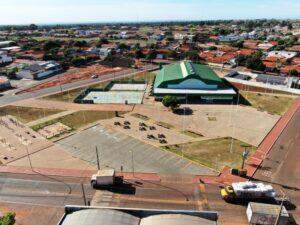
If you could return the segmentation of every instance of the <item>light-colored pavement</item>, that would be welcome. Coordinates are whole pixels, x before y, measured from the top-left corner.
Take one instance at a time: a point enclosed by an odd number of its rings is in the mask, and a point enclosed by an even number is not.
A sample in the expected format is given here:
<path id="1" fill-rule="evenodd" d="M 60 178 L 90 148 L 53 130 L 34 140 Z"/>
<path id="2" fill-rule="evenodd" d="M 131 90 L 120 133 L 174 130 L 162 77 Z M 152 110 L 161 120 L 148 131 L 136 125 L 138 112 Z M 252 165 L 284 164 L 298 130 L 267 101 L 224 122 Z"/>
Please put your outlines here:
<path id="1" fill-rule="evenodd" d="M 150 102 L 143 105 L 137 105 L 132 113 L 137 113 L 144 115 L 157 121 L 161 121 L 172 125 L 180 130 L 189 130 L 201 134 L 205 137 L 209 138 L 232 137 L 257 147 L 275 124 L 280 117 L 276 115 L 271 115 L 265 112 L 261 112 L 253 108 L 233 105 L 206 105 L 202 104 L 196 105 L 182 105 L 181 108 L 186 107 L 188 113 L 185 115 L 178 115 L 171 112 L 159 103 L 152 103 Z"/>
<path id="2" fill-rule="evenodd" d="M 96 126 L 59 141 L 56 143 L 74 156 L 77 157 L 94 165 L 97 163 L 96 158 L 95 147 L 98 146 L 100 161 L 100 166 L 114 168 L 119 171 L 122 165 L 124 171 L 131 172 L 134 166 L 134 171 L 141 172 L 173 173 L 186 174 L 215 174 L 215 172 L 206 167 L 198 165 L 169 152 L 163 151 L 151 145 L 142 142 L 134 138 L 127 136 L 121 132 L 109 131 L 99 125 Z"/>
<path id="3" fill-rule="evenodd" d="M 118 104 L 79 104 L 68 102 L 57 101 L 41 99 L 28 99 L 26 100 L 21 101 L 17 102 L 11 104 L 17 106 L 29 107 L 40 108 L 50 109 L 69 110 L 73 110 L 77 111 L 82 110 L 105 111 L 132 111 L 132 110 L 134 106 L 132 105 Z"/>

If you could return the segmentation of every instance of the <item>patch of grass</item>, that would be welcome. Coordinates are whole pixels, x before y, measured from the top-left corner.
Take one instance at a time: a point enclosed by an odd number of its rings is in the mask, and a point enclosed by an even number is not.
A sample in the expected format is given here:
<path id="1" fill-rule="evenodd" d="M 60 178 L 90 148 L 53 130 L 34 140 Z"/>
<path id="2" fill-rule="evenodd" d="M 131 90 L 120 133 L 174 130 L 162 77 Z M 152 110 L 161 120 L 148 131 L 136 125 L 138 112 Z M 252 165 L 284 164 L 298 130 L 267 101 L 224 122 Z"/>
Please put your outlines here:
<path id="1" fill-rule="evenodd" d="M 62 110 L 52 109 L 46 109 L 29 107 L 15 106 L 6 106 L 0 108 L 0 116 L 2 116 L 11 115 L 15 117 L 19 120 L 24 123 L 26 123 L 49 116 L 55 114 L 62 112 Z"/>
<path id="2" fill-rule="evenodd" d="M 148 121 L 149 119 L 150 118 L 146 116 L 138 113 L 135 113 L 131 114 L 131 116 L 144 120 L 144 121 Z"/>
<path id="3" fill-rule="evenodd" d="M 194 142 L 178 145 L 172 145 L 161 147 L 165 150 L 172 152 L 181 156 L 183 153 L 183 156 L 195 162 L 200 164 L 205 165 L 216 170 L 220 171 L 226 166 L 233 168 L 240 168 L 242 163 L 242 154 L 245 148 L 244 145 L 249 145 L 239 140 L 233 139 L 232 147 L 232 151 L 230 153 L 230 149 L 232 138 L 220 138 L 218 139 L 207 140 Z M 256 149 L 256 147 L 251 146 L 247 148 L 250 150 L 250 156 Z"/>
<path id="4" fill-rule="evenodd" d="M 175 127 L 174 126 L 170 124 L 165 122 L 160 121 L 155 123 L 158 124 L 156 125 L 163 127 L 167 129 L 171 129 Z"/>
<path id="5" fill-rule="evenodd" d="M 60 122 L 66 125 L 72 129 L 73 130 L 75 130 L 79 128 L 99 120 L 108 119 L 115 117 L 115 112 L 110 111 L 106 112 L 102 111 L 78 111 L 71 114 L 52 120 L 36 125 L 32 127 L 31 128 L 36 131 L 45 127 L 51 125 L 55 123 Z M 121 112 L 119 112 L 119 116 L 120 115 L 124 114 Z"/>
<path id="6" fill-rule="evenodd" d="M 282 115 L 286 112 L 293 102 L 294 98 L 293 96 L 287 95 L 280 95 L 263 93 L 240 91 L 240 93 L 245 100 L 249 102 L 251 106 L 261 111 L 265 111 L 271 114 Z"/>
<path id="7" fill-rule="evenodd" d="M 182 131 L 181 133 L 191 137 L 194 138 L 204 137 L 203 136 L 203 135 L 192 131 L 186 130 Z"/>
<path id="8" fill-rule="evenodd" d="M 208 117 L 208 121 L 217 121 L 217 118 L 215 117 Z"/>

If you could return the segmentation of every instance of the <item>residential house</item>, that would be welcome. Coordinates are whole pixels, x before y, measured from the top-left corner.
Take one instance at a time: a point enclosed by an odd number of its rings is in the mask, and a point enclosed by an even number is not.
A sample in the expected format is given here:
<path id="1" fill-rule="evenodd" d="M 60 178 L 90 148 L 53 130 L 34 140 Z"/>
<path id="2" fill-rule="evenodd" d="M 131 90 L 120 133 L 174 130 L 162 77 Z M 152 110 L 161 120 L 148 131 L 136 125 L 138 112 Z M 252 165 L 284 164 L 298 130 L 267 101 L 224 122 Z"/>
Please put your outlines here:
<path id="1" fill-rule="evenodd" d="M 11 88 L 11 84 L 10 81 L 7 77 L 1 76 L 0 77 L 0 91 Z"/>
<path id="2" fill-rule="evenodd" d="M 14 61 L 13 60 L 12 57 L 9 56 L 5 53 L 7 52 L 0 52 L 0 65 L 5 65 L 10 63 Z"/>
<path id="3" fill-rule="evenodd" d="M 19 78 L 33 79 L 36 80 L 43 79 L 54 75 L 57 74 L 62 71 L 62 69 L 60 65 L 54 61 L 39 61 L 34 64 L 27 66 L 20 70 L 16 75 Z"/>

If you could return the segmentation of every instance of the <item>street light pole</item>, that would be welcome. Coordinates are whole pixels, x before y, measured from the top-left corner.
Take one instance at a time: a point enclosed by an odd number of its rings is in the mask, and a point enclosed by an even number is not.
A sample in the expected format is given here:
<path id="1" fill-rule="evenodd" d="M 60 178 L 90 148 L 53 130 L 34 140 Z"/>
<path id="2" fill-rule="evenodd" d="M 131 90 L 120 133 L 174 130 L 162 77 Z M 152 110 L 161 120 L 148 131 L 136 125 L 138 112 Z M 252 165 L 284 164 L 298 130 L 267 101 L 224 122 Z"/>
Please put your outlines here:
<path id="1" fill-rule="evenodd" d="M 96 145 L 96 153 L 97 163 L 97 167 L 99 171 L 100 169 L 100 163 L 99 158 L 98 149 Z"/>
<path id="2" fill-rule="evenodd" d="M 132 149 L 130 152 L 131 152 L 131 156 L 132 166 L 132 171 L 133 177 L 135 177 L 134 166 L 134 157 Z"/>

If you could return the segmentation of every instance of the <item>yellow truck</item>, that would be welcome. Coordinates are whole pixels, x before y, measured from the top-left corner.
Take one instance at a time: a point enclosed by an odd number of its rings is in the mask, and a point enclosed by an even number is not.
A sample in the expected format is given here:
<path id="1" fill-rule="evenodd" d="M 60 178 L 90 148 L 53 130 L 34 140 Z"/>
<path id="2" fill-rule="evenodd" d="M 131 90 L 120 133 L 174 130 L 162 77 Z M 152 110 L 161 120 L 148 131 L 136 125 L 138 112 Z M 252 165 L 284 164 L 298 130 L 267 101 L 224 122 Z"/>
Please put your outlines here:
<path id="1" fill-rule="evenodd" d="M 245 181 L 247 182 L 241 182 L 233 183 L 221 189 L 221 195 L 224 200 L 228 202 L 239 200 L 245 200 L 250 201 L 248 200 L 263 199 L 274 199 L 276 195 L 274 188 L 270 185 L 265 184 L 261 183 L 257 183 L 249 181 Z"/>

